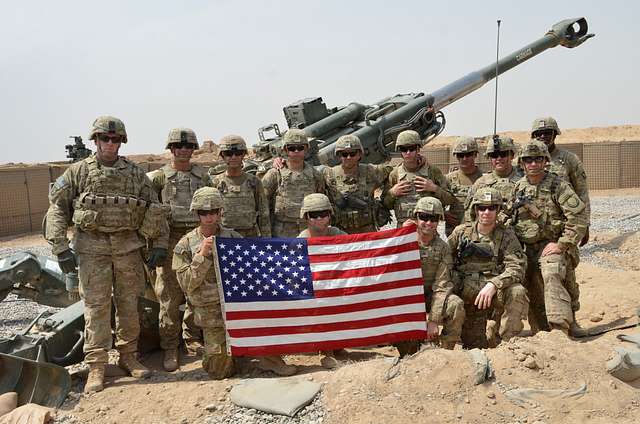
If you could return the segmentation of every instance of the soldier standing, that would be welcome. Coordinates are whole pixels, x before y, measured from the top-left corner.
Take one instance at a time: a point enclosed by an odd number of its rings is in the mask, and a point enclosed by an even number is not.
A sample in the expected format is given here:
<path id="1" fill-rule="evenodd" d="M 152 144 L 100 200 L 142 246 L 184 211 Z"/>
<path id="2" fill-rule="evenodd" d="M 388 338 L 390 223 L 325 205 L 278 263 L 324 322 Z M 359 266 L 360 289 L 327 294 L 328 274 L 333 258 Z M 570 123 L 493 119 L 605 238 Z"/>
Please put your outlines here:
<path id="1" fill-rule="evenodd" d="M 305 227 L 306 223 L 300 217 L 300 209 L 305 196 L 314 192 L 325 193 L 325 186 L 322 174 L 312 166 L 305 163 L 304 159 L 309 147 L 308 139 L 304 131 L 297 129 L 289 129 L 283 137 L 283 153 L 287 156 L 287 160 L 282 168 L 271 168 L 264 176 L 262 180 L 266 197 L 270 203 L 271 221 L 272 230 L 270 234 L 274 237 L 296 237 Z"/>
<path id="2" fill-rule="evenodd" d="M 456 343 L 460 341 L 463 324 L 465 320 L 465 314 L 463 302 L 458 296 L 453 293 L 454 288 L 451 276 L 452 263 L 448 245 L 439 236 L 437 229 L 439 221 L 444 218 L 444 211 L 441 203 L 438 199 L 426 196 L 419 199 L 410 218 L 403 225 L 417 225 L 418 242 L 420 247 L 421 264 L 424 283 L 425 303 L 428 315 L 427 324 L 427 340 L 439 339 L 441 347 L 448 349 L 454 349 Z M 402 356 L 415 353 L 419 346 L 419 342 L 407 341 L 394 344 Z M 440 335 L 439 326 L 444 326 Z"/>
<path id="3" fill-rule="evenodd" d="M 390 209 L 394 209 L 398 227 L 402 226 L 405 221 L 410 218 L 419 199 L 426 196 L 438 198 L 444 207 L 455 203 L 455 198 L 449 190 L 448 182 L 438 168 L 429 164 L 424 160 L 420 160 L 419 151 L 422 144 L 419 134 L 412 130 L 406 130 L 399 134 L 396 141 L 396 149 L 402 153 L 403 162 L 393 169 L 389 176 L 383 199 L 384 205 Z"/>
<path id="4" fill-rule="evenodd" d="M 246 173 L 243 169 L 243 160 L 247 152 L 246 142 L 242 137 L 235 135 L 227 135 L 220 140 L 219 144 L 220 154 L 226 165 L 226 169 L 224 173 L 212 176 L 212 185 L 217 188 L 223 197 L 225 213 L 222 218 L 222 225 L 238 232 L 244 237 L 271 237 L 271 223 L 269 213 L 269 207 L 261 180 L 254 175 Z"/>
<path id="5" fill-rule="evenodd" d="M 520 244 L 513 230 L 498 222 L 498 214 L 503 203 L 501 194 L 495 188 L 483 187 L 476 192 L 471 203 L 473 222 L 467 222 L 455 228 L 448 241 L 454 265 L 453 271 L 454 279 L 464 301 L 466 317 L 462 332 L 463 344 L 465 348 L 487 348 L 488 344 L 485 331 L 488 316 L 492 308 L 499 305 L 501 312 L 500 338 L 506 341 L 519 334 L 523 328 L 523 320 L 526 316 L 528 308 L 528 300 L 525 288 L 520 283 L 525 273 L 527 262 Z M 495 344 L 500 344 L 498 339 Z"/>
<path id="6" fill-rule="evenodd" d="M 456 158 L 459 164 L 458 169 L 449 173 L 445 177 L 447 181 L 451 192 L 455 197 L 455 202 L 450 206 L 449 211 L 445 213 L 445 219 L 446 223 L 445 230 L 446 235 L 449 236 L 455 227 L 463 222 L 466 199 L 472 185 L 482 176 L 482 172 L 476 164 L 476 159 L 479 151 L 477 142 L 473 137 L 462 137 L 457 142 L 453 150 L 453 154 Z"/>
<path id="7" fill-rule="evenodd" d="M 67 236 L 68 224 L 73 222 L 75 230 L 73 244 L 77 255 L 77 264 L 80 283 L 79 291 L 84 303 L 85 331 L 84 352 L 89 371 L 85 392 L 103 390 L 105 365 L 108 361 L 108 351 L 112 346 L 111 321 L 112 295 L 115 306 L 116 347 L 120 354 L 119 365 L 137 379 L 145 377 L 151 373 L 137 360 L 138 338 L 140 330 L 138 314 L 138 297 L 144 293 L 145 279 L 141 249 L 144 245 L 142 237 L 153 241 L 148 263 L 151 268 L 159 264 L 166 258 L 168 230 L 165 211 L 143 170 L 117 153 L 122 144 L 127 142 L 126 130 L 122 121 L 112 116 L 101 116 L 94 121 L 89 139 L 96 141 L 96 153 L 81 161 L 73 164 L 56 181 L 49 194 L 50 206 L 47 212 L 45 234 L 63 272 L 68 273 L 76 270 L 76 257 L 69 247 Z"/>
<path id="8" fill-rule="evenodd" d="M 565 281 L 568 267 L 577 264 L 578 245 L 586 233 L 588 222 L 588 215 L 585 205 L 569 184 L 556 175 L 544 169 L 551 158 L 546 145 L 539 141 L 532 141 L 525 146 L 519 156 L 519 162 L 526 175 L 515 184 L 512 205 L 512 222 L 518 238 L 523 244 L 528 263 L 525 282 L 530 301 L 529 320 L 533 333 L 540 330 L 559 329 L 567 334 L 574 319 L 571 298 Z"/>
<path id="9" fill-rule="evenodd" d="M 191 162 L 193 151 L 199 147 L 195 132 L 188 128 L 173 128 L 169 133 L 165 148 L 171 150 L 172 162 L 148 174 L 154 188 L 163 204 L 170 208 L 169 227 L 169 248 L 171 252 L 177 242 L 189 231 L 198 226 L 198 217 L 189 209 L 193 195 L 198 188 L 212 184 L 205 168 Z M 179 367 L 178 352 L 180 333 L 182 323 L 182 334 L 188 353 L 196 354 L 202 351 L 200 329 L 195 326 L 191 304 L 187 301 L 183 319 L 181 324 L 179 307 L 186 299 L 179 285 L 171 266 L 172 258 L 168 256 L 156 269 L 157 274 L 154 288 L 160 307 L 159 321 L 160 345 L 164 352 L 163 368 L 167 371 L 174 371 Z"/>

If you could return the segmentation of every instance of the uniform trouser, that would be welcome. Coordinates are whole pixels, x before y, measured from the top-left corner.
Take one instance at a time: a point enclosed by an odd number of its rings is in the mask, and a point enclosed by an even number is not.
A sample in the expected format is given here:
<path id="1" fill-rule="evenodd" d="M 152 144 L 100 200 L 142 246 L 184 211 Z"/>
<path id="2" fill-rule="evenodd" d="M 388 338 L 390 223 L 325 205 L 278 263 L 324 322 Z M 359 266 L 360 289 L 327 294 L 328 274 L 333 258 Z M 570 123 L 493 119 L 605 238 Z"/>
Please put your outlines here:
<path id="1" fill-rule="evenodd" d="M 542 330 L 549 330 L 553 328 L 568 330 L 573 321 L 573 314 L 572 299 L 565 283 L 568 268 L 572 263 L 567 254 L 553 254 L 543 257 L 539 257 L 546 243 L 525 246 L 528 262 L 525 284 L 530 300 L 529 309 L 529 322 L 533 333 Z"/>
<path id="2" fill-rule="evenodd" d="M 120 353 L 136 353 L 140 328 L 138 314 L 138 299 L 144 292 L 144 271 L 142 257 L 140 251 L 136 250 L 122 255 L 103 255 L 84 253 L 78 253 L 79 284 L 79 293 L 85 304 L 84 314 L 85 322 L 85 339 L 84 343 L 85 361 L 89 363 L 108 363 L 108 351 L 112 346 L 111 322 L 112 296 L 115 307 L 116 347 Z"/>
<path id="3" fill-rule="evenodd" d="M 233 372 L 233 360 L 231 356 L 227 355 L 225 332 L 221 309 L 219 304 L 212 304 L 214 305 L 198 306 L 194 307 L 194 313 L 195 323 L 202 328 L 204 340 L 204 351 L 202 361 L 202 367 L 212 378 L 219 379 L 229 377 Z"/>
<path id="4" fill-rule="evenodd" d="M 259 236 L 257 227 L 254 227 L 250 228 L 244 229 L 234 228 L 234 230 L 243 236 L 243 238 L 250 238 L 261 237 Z"/>
<path id="5" fill-rule="evenodd" d="M 370 224 L 364 226 L 358 227 L 344 228 L 338 227 L 340 228 L 348 234 L 358 234 L 370 232 L 376 232 L 377 230 L 374 224 Z"/>
<path id="6" fill-rule="evenodd" d="M 160 306 L 159 319 L 159 332 L 161 349 L 166 350 L 178 348 L 181 329 L 183 338 L 186 342 L 202 340 L 201 331 L 194 323 L 193 308 L 190 302 L 186 300 L 184 293 L 180 287 L 172 267 L 172 254 L 174 247 L 187 230 L 179 230 L 172 228 L 170 234 L 168 254 L 166 259 L 156 270 L 157 275 L 155 283 L 154 290 Z M 186 307 L 181 324 L 179 307 L 186 301 Z"/>
<path id="7" fill-rule="evenodd" d="M 306 227 L 306 222 L 301 221 L 299 222 L 285 222 L 278 219 L 274 217 L 274 221 L 272 225 L 272 237 L 285 237 L 294 238 L 298 236 Z"/>

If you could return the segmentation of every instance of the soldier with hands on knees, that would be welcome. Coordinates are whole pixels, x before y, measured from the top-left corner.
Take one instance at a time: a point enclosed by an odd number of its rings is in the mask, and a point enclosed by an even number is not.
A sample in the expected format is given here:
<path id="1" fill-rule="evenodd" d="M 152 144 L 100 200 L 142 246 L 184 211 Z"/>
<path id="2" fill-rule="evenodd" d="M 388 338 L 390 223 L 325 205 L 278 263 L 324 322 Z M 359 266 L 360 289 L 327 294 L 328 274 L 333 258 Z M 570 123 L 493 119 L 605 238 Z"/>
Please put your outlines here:
<path id="1" fill-rule="evenodd" d="M 460 137 L 454 146 L 453 153 L 459 164 L 458 168 L 445 176 L 451 192 L 455 197 L 455 202 L 449 207 L 449 211 L 445 213 L 445 219 L 446 223 L 445 230 L 446 236 L 450 235 L 454 228 L 463 222 L 464 218 L 465 205 L 467 197 L 472 185 L 482 176 L 482 172 L 476 164 L 476 159 L 478 155 L 478 145 L 475 139 L 471 137 Z"/>
<path id="2" fill-rule="evenodd" d="M 193 153 L 199 146 L 195 132 L 188 128 L 175 128 L 170 130 L 165 147 L 171 151 L 171 163 L 147 174 L 162 203 L 170 208 L 169 223 L 169 246 L 170 252 L 184 235 L 198 225 L 198 217 L 189 209 L 193 195 L 197 189 L 212 184 L 205 168 L 191 162 Z M 188 353 L 193 354 L 202 353 L 201 331 L 194 323 L 192 307 L 187 300 L 182 322 L 179 308 L 186 299 L 179 285 L 172 267 L 172 258 L 170 256 L 157 265 L 154 289 L 160 306 L 159 322 L 160 344 L 164 352 L 163 366 L 166 371 L 175 371 L 179 365 L 178 352 L 181 331 Z"/>
<path id="3" fill-rule="evenodd" d="M 519 334 L 522 330 L 528 307 L 528 300 L 525 288 L 521 284 L 526 268 L 527 262 L 519 242 L 513 230 L 498 222 L 498 215 L 503 204 L 501 195 L 495 188 L 483 187 L 476 192 L 471 203 L 473 221 L 457 226 L 448 241 L 452 256 L 454 283 L 464 302 L 466 317 L 462 332 L 462 341 L 465 348 L 484 348 L 489 347 L 486 334 L 487 319 L 491 314 L 492 309 L 499 307 L 501 311 L 498 324 L 499 336 L 502 340 L 506 341 Z M 500 342 L 499 338 L 493 342 L 491 347 L 495 347 Z"/>
<path id="4" fill-rule="evenodd" d="M 572 302 L 566 280 L 568 267 L 576 267 L 578 260 L 578 245 L 585 235 L 588 224 L 588 217 L 586 206 L 568 183 L 558 176 L 544 169 L 551 157 L 545 144 L 539 141 L 532 141 L 525 146 L 519 156 L 519 162 L 526 175 L 515 184 L 511 208 L 511 218 L 517 237 L 523 245 L 528 262 L 528 266 L 525 281 L 530 301 L 529 314 L 529 322 L 533 332 L 544 330 L 557 329 L 567 333 L 574 320 Z"/>
<path id="5" fill-rule="evenodd" d="M 96 143 L 96 153 L 81 161 L 73 164 L 56 181 L 49 194 L 50 206 L 47 212 L 45 234 L 64 273 L 74 272 L 77 260 L 67 241 L 67 228 L 72 222 L 75 230 L 73 243 L 77 256 L 80 295 L 85 303 L 85 338 L 84 343 L 85 361 L 90 366 L 85 392 L 103 390 L 105 365 L 108 361 L 108 351 L 112 346 L 111 320 L 112 298 L 115 305 L 116 347 L 120 354 L 119 365 L 137 379 L 151 374 L 137 359 L 138 340 L 140 329 L 138 314 L 138 298 L 144 293 L 145 281 L 141 248 L 145 245 L 144 238 L 152 245 L 148 262 L 151 267 L 162 262 L 167 254 L 168 231 L 165 208 L 160 204 L 149 180 L 141 168 L 118 154 L 121 144 L 128 142 L 125 126 L 120 119 L 110 116 L 100 116 L 93 123 L 89 138 Z"/>
<path id="6" fill-rule="evenodd" d="M 447 180 L 438 168 L 429 164 L 419 154 L 422 142 L 418 133 L 412 130 L 406 130 L 399 134 L 396 141 L 396 149 L 402 153 L 403 162 L 393 169 L 390 173 L 384 193 L 383 202 L 386 207 L 395 211 L 397 226 L 401 227 L 404 222 L 411 217 L 416 204 L 421 197 L 429 196 L 439 199 L 444 207 L 455 203 L 455 197 L 451 194 Z"/>
<path id="7" fill-rule="evenodd" d="M 225 213 L 222 218 L 222 226 L 233 229 L 245 237 L 271 237 L 271 222 L 269 214 L 269 204 L 265 195 L 263 185 L 259 178 L 244 171 L 243 166 L 243 160 L 248 151 L 245 140 L 237 135 L 226 135 L 219 142 L 219 153 L 226 165 L 226 169 L 222 174 L 212 175 L 212 183 L 219 191 L 223 197 Z"/>

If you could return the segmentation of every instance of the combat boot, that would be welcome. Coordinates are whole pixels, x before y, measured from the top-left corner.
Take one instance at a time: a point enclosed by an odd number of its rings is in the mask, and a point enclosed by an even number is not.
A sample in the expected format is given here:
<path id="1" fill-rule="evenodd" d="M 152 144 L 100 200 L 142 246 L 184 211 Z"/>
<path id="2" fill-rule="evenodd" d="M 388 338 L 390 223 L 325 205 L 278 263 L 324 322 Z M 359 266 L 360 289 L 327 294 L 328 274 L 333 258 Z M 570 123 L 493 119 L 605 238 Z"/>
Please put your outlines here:
<path id="1" fill-rule="evenodd" d="M 178 349 L 176 348 L 164 350 L 163 366 L 165 371 L 172 372 L 179 368 L 178 355 Z"/>
<path id="2" fill-rule="evenodd" d="M 190 341 L 185 341 L 185 345 L 186 351 L 188 356 L 193 357 L 202 356 L 204 352 L 204 347 L 202 343 L 200 341 L 196 340 L 188 340 Z"/>
<path id="3" fill-rule="evenodd" d="M 120 358 L 118 364 L 121 368 L 129 373 L 132 377 L 137 378 L 144 378 L 148 377 L 151 373 L 149 369 L 142 365 L 137 359 L 135 353 L 121 353 Z"/>
<path id="4" fill-rule="evenodd" d="M 293 365 L 286 364 L 282 358 L 276 354 L 272 356 L 266 356 L 260 357 L 258 364 L 258 368 L 263 369 L 261 370 L 271 371 L 280 376 L 289 376 L 294 375 L 297 371 L 297 367 Z"/>
<path id="5" fill-rule="evenodd" d="M 105 365 L 101 363 L 97 364 L 89 364 L 89 372 L 86 383 L 84 389 L 84 393 L 103 391 L 104 387 Z"/>

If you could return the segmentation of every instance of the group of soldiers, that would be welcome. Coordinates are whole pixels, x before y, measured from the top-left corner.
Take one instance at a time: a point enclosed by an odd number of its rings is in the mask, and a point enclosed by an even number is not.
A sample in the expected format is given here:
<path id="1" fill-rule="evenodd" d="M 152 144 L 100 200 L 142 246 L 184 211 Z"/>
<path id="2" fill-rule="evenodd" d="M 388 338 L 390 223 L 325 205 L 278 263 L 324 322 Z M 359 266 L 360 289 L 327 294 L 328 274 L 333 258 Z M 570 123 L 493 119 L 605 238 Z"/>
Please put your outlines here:
<path id="1" fill-rule="evenodd" d="M 85 360 L 90 369 L 85 391 L 102 391 L 108 350 L 112 347 L 111 322 L 112 300 L 115 307 L 115 345 L 119 353 L 119 365 L 135 377 L 144 378 L 150 371 L 137 360 L 138 298 L 144 293 L 145 265 L 157 275 L 152 285 L 160 306 L 160 335 L 164 369 L 174 372 L 179 366 L 179 345 L 182 337 L 188 355 L 202 355 L 204 369 L 216 380 L 234 373 L 234 362 L 227 352 L 214 265 L 213 237 L 311 237 L 376 231 L 389 222 L 390 211 L 394 212 L 398 226 L 416 225 L 421 257 L 427 313 L 427 338 L 450 350 L 461 341 L 464 347 L 491 347 L 520 333 L 527 315 L 533 331 L 557 329 L 569 334 L 580 299 L 574 272 L 579 260 L 578 245 L 588 239 L 589 203 L 585 172 L 577 157 L 553 144 L 560 131 L 552 117 L 535 120 L 532 139 L 519 153 L 510 137 L 493 138 L 486 150 L 493 170 L 483 176 L 475 163 L 479 147 L 473 138 L 460 139 L 454 150 L 460 169 L 446 175 L 420 155 L 422 141 L 418 133 L 409 129 L 398 134 L 395 144 L 403 159 L 398 166 L 363 164 L 364 148 L 356 135 L 343 135 L 337 141 L 334 148 L 341 165 L 318 169 L 305 162 L 310 143 L 303 130 L 289 129 L 282 138 L 282 156 L 262 178 L 243 171 L 243 161 L 249 150 L 244 139 L 234 134 L 219 140 L 219 155 L 226 166 L 207 169 L 191 162 L 193 153 L 199 146 L 195 132 L 185 127 L 170 130 L 166 144 L 172 155 L 171 163 L 146 175 L 142 169 L 117 153 L 127 138 L 124 122 L 112 116 L 100 116 L 94 121 L 89 138 L 95 141 L 96 154 L 70 166 L 52 186 L 44 233 L 64 273 L 78 270 L 81 296 L 85 303 Z M 277 356 L 258 357 L 258 367 L 283 375 L 295 374 L 296 368 Z M 419 340 L 395 344 L 401 355 L 418 351 Z M 322 365 L 336 366 L 334 352 L 323 352 Z M 441 239 L 437 230 L 440 221 L 445 221 L 448 243 Z M 71 244 L 67 237 L 68 226 L 75 227 Z"/>

